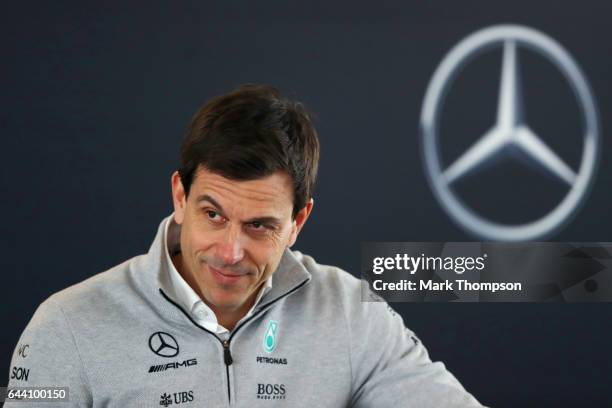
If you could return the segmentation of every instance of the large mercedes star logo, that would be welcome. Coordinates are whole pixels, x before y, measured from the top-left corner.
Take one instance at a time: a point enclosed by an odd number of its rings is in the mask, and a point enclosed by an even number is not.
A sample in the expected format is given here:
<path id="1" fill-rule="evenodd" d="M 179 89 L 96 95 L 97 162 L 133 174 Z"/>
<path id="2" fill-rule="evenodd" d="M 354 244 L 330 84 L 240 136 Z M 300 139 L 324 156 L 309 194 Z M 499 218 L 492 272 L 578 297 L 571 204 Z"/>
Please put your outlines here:
<path id="1" fill-rule="evenodd" d="M 447 212 L 460 226 L 482 238 L 499 241 L 516 241 L 531 240 L 548 236 L 561 227 L 576 211 L 587 195 L 593 180 L 597 163 L 599 139 L 598 118 L 593 96 L 587 83 L 578 66 L 566 50 L 553 39 L 533 29 L 514 25 L 501 25 L 483 29 L 465 38 L 448 53 L 436 70 L 429 84 L 424 100 L 421 117 L 421 137 L 426 174 L 436 197 Z M 561 201 L 551 211 L 541 218 L 525 224 L 511 225 L 493 222 L 480 216 L 467 207 L 451 189 L 452 184 L 469 173 L 473 172 L 510 149 L 521 152 L 525 157 L 568 185 L 569 191 Z M 581 162 L 577 173 L 543 142 L 524 120 L 521 95 L 518 52 L 518 47 L 525 47 L 545 57 L 557 67 L 570 85 L 577 100 L 584 129 Z M 496 121 L 493 126 L 451 164 L 444 168 L 440 162 L 438 144 L 438 122 L 446 94 L 455 77 L 468 62 L 484 51 L 495 47 L 503 47 L 503 55 Z"/>
<path id="2" fill-rule="evenodd" d="M 179 352 L 179 347 L 177 342 L 173 336 L 167 333 L 163 332 L 156 332 L 150 336 L 149 341 L 149 346 L 152 351 L 159 356 L 164 357 L 172 357 L 176 356 Z"/>

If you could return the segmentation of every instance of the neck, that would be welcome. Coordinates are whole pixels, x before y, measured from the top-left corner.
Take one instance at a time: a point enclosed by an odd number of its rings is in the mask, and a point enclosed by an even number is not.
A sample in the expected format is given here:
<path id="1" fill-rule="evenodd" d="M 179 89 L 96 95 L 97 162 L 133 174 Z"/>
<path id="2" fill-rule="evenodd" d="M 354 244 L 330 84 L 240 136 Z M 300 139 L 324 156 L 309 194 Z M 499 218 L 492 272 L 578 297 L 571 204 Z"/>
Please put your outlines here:
<path id="1" fill-rule="evenodd" d="M 180 275 L 210 309 L 214 312 L 219 324 L 231 332 L 236 325 L 247 313 L 253 305 L 257 295 L 261 289 L 261 285 L 238 309 L 227 309 L 219 308 L 207 301 L 195 279 L 191 274 L 184 272 L 187 270 L 183 266 L 181 252 L 171 256 L 172 262 Z"/>
<path id="2" fill-rule="evenodd" d="M 263 284 L 263 282 L 240 307 L 236 309 L 227 309 L 219 308 L 211 304 L 198 292 L 198 294 L 203 301 L 213 310 L 219 324 L 231 332 L 236 325 L 248 312 L 254 304 L 257 296 Z"/>
<path id="3" fill-rule="evenodd" d="M 242 307 L 240 310 L 236 310 L 222 311 L 209 304 L 204 300 L 207 305 L 212 309 L 216 316 L 219 324 L 231 332 L 239 321 L 246 315 L 251 306 L 249 306 L 244 311 Z"/>

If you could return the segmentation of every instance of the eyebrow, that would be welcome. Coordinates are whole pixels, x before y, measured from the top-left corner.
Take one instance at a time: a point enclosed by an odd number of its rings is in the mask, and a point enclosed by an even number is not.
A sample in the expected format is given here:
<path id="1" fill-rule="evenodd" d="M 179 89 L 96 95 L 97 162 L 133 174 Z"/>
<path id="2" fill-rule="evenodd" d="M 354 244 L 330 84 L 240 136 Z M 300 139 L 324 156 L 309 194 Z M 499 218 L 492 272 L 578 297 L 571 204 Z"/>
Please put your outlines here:
<path id="1" fill-rule="evenodd" d="M 200 203 L 203 201 L 207 201 L 217 208 L 220 212 L 225 213 L 225 211 L 223 211 L 223 207 L 213 198 L 207 194 L 201 194 L 203 195 L 199 195 L 196 199 L 196 203 Z"/>
<path id="2" fill-rule="evenodd" d="M 267 224 L 278 225 L 283 224 L 279 218 L 271 216 L 264 216 L 262 217 L 257 217 L 247 220 L 245 223 L 259 222 L 263 224 Z M 207 194 L 202 194 L 196 198 L 196 202 L 198 203 L 206 201 L 210 203 L 215 207 L 222 213 L 225 213 L 222 207 L 214 198 Z"/>
<path id="3" fill-rule="evenodd" d="M 224 211 L 221 205 L 213 198 L 207 194 L 202 194 L 204 195 L 201 195 L 196 198 L 196 202 L 199 203 L 203 201 L 207 201 L 209 202 L 219 210 L 220 210 L 220 212 L 224 213 Z"/>

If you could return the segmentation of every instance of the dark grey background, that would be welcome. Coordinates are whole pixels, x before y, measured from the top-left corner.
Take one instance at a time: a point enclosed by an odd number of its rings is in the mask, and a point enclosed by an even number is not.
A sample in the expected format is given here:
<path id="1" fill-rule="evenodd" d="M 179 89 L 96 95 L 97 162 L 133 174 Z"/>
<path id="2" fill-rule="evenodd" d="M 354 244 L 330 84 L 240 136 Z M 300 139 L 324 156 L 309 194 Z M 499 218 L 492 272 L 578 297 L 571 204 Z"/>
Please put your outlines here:
<path id="1" fill-rule="evenodd" d="M 232 7 L 206 2 L 121 2 L 115 5 L 53 2 L 3 4 L 0 20 L 0 119 L 2 134 L 3 241 L 0 372 L 8 373 L 12 350 L 37 305 L 52 293 L 147 250 L 160 220 L 171 211 L 170 174 L 176 168 L 180 138 L 194 110 L 212 96 L 246 82 L 270 83 L 299 98 L 315 112 L 323 150 L 314 212 L 296 247 L 325 263 L 336 264 L 358 275 L 361 241 L 473 241 L 442 212 L 425 181 L 419 153 L 418 124 L 422 99 L 432 73 L 446 52 L 464 36 L 484 26 L 505 22 L 527 24 L 560 41 L 581 65 L 595 92 L 601 115 L 604 154 L 593 192 L 577 217 L 552 239 L 562 241 L 610 241 L 610 188 L 612 181 L 608 116 L 611 112 L 612 32 L 609 23 L 612 7 L 604 1 L 559 2 L 529 1 L 484 1 L 335 3 L 319 1 L 289 5 L 282 2 L 233 3 Z M 395 304 L 409 326 L 422 338 L 434 360 L 442 360 L 481 402 L 498 407 L 612 406 L 609 383 L 612 354 L 609 350 L 612 315 L 611 304 Z M 473 208 L 505 221 L 524 221 L 545 213 L 566 191 L 560 184 L 508 160 L 456 187 Z M 537 56 L 525 52 L 523 63 L 528 120 L 544 139 L 575 168 L 579 162 L 580 126 L 570 92 L 555 69 Z M 441 137 L 446 164 L 490 126 L 494 118 L 500 53 L 490 52 L 469 66 L 449 95 Z"/>

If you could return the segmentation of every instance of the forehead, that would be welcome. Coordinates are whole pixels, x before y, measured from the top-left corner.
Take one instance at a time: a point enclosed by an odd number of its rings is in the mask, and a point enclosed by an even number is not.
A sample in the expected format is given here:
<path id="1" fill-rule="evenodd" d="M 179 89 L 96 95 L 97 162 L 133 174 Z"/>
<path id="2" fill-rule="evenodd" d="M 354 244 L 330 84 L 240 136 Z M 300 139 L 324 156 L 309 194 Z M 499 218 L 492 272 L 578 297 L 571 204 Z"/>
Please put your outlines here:
<path id="1" fill-rule="evenodd" d="M 221 205 L 224 209 L 231 210 L 236 208 L 258 210 L 279 211 L 283 212 L 287 211 L 291 212 L 293 207 L 293 187 L 289 175 L 280 171 L 259 179 L 244 181 L 240 181 L 229 179 L 203 168 L 199 168 L 194 177 L 190 190 L 189 198 L 196 201 L 204 195 L 210 196 Z"/>

